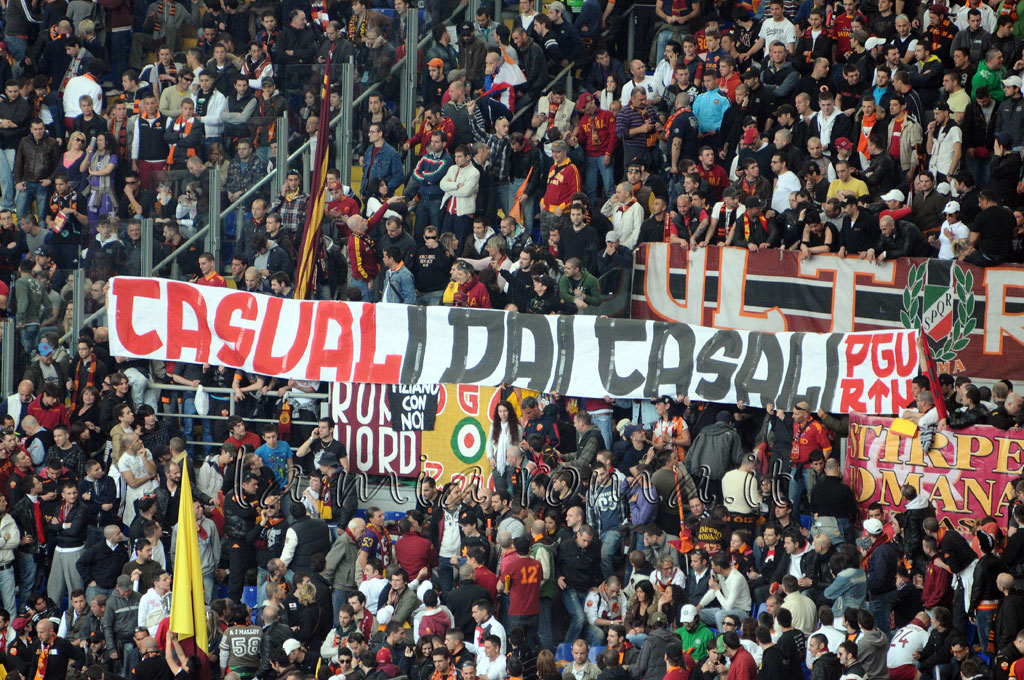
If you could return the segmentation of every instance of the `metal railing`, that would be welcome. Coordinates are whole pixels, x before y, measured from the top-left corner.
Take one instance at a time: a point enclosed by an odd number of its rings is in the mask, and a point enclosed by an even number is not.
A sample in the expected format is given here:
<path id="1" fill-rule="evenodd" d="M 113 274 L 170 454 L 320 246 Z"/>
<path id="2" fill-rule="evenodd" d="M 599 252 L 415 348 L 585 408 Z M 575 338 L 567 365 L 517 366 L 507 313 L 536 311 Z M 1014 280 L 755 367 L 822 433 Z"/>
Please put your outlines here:
<path id="1" fill-rule="evenodd" d="M 223 396 L 216 402 L 211 400 L 211 412 L 204 416 L 183 413 L 183 408 L 172 411 L 164 409 L 159 412 L 159 416 L 176 418 L 182 421 L 187 418 L 194 421 L 193 428 L 205 421 L 226 421 L 235 415 L 236 402 L 233 388 L 203 387 L 204 390 L 213 397 Z M 149 381 L 147 390 L 195 394 L 196 388 L 174 383 L 160 383 Z M 295 391 L 302 396 L 296 398 L 317 400 L 318 418 L 327 415 L 326 406 L 330 396 L 329 393 L 308 393 Z M 188 439 L 194 433 L 184 432 L 187 445 L 208 447 L 219 446 L 218 442 L 207 442 Z M 245 419 L 248 424 L 276 423 L 280 421 L 275 418 L 257 418 L 247 416 Z M 213 404 L 227 401 L 228 415 L 214 414 L 212 410 Z M 317 426 L 317 421 L 292 419 L 292 425 Z M 288 398 L 290 391 L 281 396 L 271 392 L 275 401 Z"/>

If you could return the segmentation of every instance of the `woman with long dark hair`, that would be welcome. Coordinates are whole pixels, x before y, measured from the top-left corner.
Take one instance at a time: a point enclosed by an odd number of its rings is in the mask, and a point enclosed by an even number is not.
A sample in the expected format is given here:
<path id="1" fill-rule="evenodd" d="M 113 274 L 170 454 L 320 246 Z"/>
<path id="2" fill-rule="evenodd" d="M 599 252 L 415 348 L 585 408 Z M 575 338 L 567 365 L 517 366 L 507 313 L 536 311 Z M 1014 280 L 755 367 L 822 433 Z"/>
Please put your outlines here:
<path id="1" fill-rule="evenodd" d="M 486 455 L 491 468 L 496 490 L 502 490 L 506 487 L 504 476 L 506 465 L 506 454 L 509 447 L 518 446 L 521 436 L 519 423 L 513 406 L 506 399 L 498 402 L 492 414 L 492 423 L 491 432 L 486 443 Z"/>

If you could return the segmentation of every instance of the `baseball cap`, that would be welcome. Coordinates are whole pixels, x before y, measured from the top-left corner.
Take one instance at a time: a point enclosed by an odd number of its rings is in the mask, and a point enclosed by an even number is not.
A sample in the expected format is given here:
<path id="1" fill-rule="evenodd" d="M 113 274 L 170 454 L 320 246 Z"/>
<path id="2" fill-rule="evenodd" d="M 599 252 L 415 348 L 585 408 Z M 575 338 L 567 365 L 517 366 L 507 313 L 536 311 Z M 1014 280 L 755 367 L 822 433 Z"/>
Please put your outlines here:
<path id="1" fill-rule="evenodd" d="M 650 400 L 652 404 L 662 403 L 667 404 L 671 404 L 672 402 L 671 398 L 667 396 L 659 396 Z"/>
<path id="2" fill-rule="evenodd" d="M 759 209 L 763 207 L 762 200 L 757 196 L 749 196 L 744 202 L 744 207 L 747 209 Z"/>
<path id="3" fill-rule="evenodd" d="M 547 9 L 554 9 L 560 12 L 563 17 L 567 17 L 569 13 L 566 7 L 566 5 L 558 0 L 555 0 L 555 2 L 552 2 L 547 5 Z"/>
<path id="4" fill-rule="evenodd" d="M 835 145 L 837 149 L 845 150 L 849 150 L 853 148 L 853 145 L 849 138 L 844 137 L 840 137 L 835 140 Z"/>
<path id="5" fill-rule="evenodd" d="M 386 647 L 382 647 L 376 652 L 375 660 L 377 664 L 390 664 L 392 660 L 391 650 Z"/>
<path id="6" fill-rule="evenodd" d="M 578 111 L 582 111 L 590 102 L 594 100 L 594 95 L 588 92 L 583 92 L 579 97 L 577 101 L 576 108 Z"/>
<path id="7" fill-rule="evenodd" d="M 950 111 L 950 107 L 949 107 L 948 103 L 943 102 L 939 102 L 934 105 L 933 110 L 940 111 L 946 111 L 946 112 Z"/>
<path id="8" fill-rule="evenodd" d="M 667 624 L 667 618 L 665 614 L 661 611 L 657 611 L 649 615 L 649 621 L 650 625 L 662 625 Z"/>
<path id="9" fill-rule="evenodd" d="M 955 201 L 948 201 L 943 210 L 943 214 L 947 214 L 959 213 L 961 209 L 959 202 Z"/>
<path id="10" fill-rule="evenodd" d="M 882 533 L 883 529 L 883 524 L 877 519 L 871 518 L 864 521 L 863 525 L 864 529 L 869 535 L 876 536 Z"/>
<path id="11" fill-rule="evenodd" d="M 622 435 L 624 439 L 629 439 L 632 435 L 641 430 L 639 426 L 632 424 L 626 426 L 623 431 Z"/>
<path id="12" fill-rule="evenodd" d="M 28 621 L 25 617 L 18 617 L 13 620 L 12 625 L 15 631 L 20 631 L 26 628 Z"/>
<path id="13" fill-rule="evenodd" d="M 929 6 L 929 11 L 941 16 L 948 14 L 948 8 L 944 5 L 938 3 L 934 3 Z"/>
<path id="14" fill-rule="evenodd" d="M 460 36 L 473 35 L 473 27 L 468 23 L 464 23 L 460 25 L 458 32 Z"/>
<path id="15" fill-rule="evenodd" d="M 611 230 L 606 234 L 605 241 L 611 243 L 611 242 L 618 243 L 620 240 L 619 235 L 613 230 Z"/>
<path id="16" fill-rule="evenodd" d="M 38 346 L 38 353 L 42 356 L 50 356 L 53 352 L 53 348 L 46 342 L 41 342 Z"/>
<path id="17" fill-rule="evenodd" d="M 1022 83 L 1022 79 L 1018 76 L 1014 75 L 1009 77 L 1002 80 L 1003 87 L 1013 86 L 1021 89 Z"/>
<path id="18" fill-rule="evenodd" d="M 88 643 L 100 643 L 105 641 L 105 638 L 102 632 L 98 630 L 92 630 L 89 634 L 87 639 Z"/>
<path id="19" fill-rule="evenodd" d="M 1011 147 L 1013 143 L 1013 138 L 1010 132 L 1002 132 L 996 135 L 995 134 L 995 139 L 1004 147 Z"/>
<path id="20" fill-rule="evenodd" d="M 567 143 L 563 140 L 557 140 L 551 143 L 551 150 L 553 151 L 568 152 L 568 147 Z"/>
<path id="21" fill-rule="evenodd" d="M 757 119 L 751 116 L 747 116 L 742 120 L 741 124 L 743 128 L 753 125 L 757 126 Z"/>
<path id="22" fill-rule="evenodd" d="M 713 646 L 709 646 L 709 649 L 713 649 L 720 654 L 724 654 L 726 649 L 723 635 L 719 635 L 716 640 Z"/>
<path id="23" fill-rule="evenodd" d="M 344 188 L 340 181 L 336 180 L 332 180 L 328 185 L 330 190 L 333 191 L 338 190 Z"/>
<path id="24" fill-rule="evenodd" d="M 744 131 L 742 139 L 742 143 L 746 145 L 752 145 L 758 138 L 758 132 L 756 128 L 749 128 Z"/>
<path id="25" fill-rule="evenodd" d="M 749 67 L 742 73 L 741 78 L 745 80 L 751 78 L 759 78 L 760 74 L 759 68 L 753 66 Z"/>
<path id="26" fill-rule="evenodd" d="M 428 61 L 427 64 L 428 67 L 443 68 L 444 64 L 443 60 L 439 58 L 433 58 Z"/>
<path id="27" fill-rule="evenodd" d="M 43 256 L 51 256 L 51 250 L 49 246 L 45 245 L 40 245 L 33 253 L 34 255 Z"/>
<path id="28" fill-rule="evenodd" d="M 903 192 L 897 189 L 893 189 L 886 193 L 881 196 L 881 201 L 897 201 L 901 203 L 905 202 L 905 196 Z"/>
<path id="29" fill-rule="evenodd" d="M 851 38 L 856 39 L 860 45 L 864 45 L 869 38 L 869 34 L 865 31 L 861 29 L 857 29 L 851 33 Z"/>
<path id="30" fill-rule="evenodd" d="M 870 51 L 876 47 L 881 46 L 885 44 L 885 39 L 878 37 L 869 37 L 864 44 L 866 50 Z"/>
<path id="31" fill-rule="evenodd" d="M 129 575 L 122 575 L 117 578 L 116 583 L 117 587 L 123 590 L 132 588 L 132 581 Z"/>
<path id="32" fill-rule="evenodd" d="M 696 607 L 690 604 L 682 606 L 680 617 L 682 623 L 692 623 L 696 619 L 697 615 Z"/>
<path id="33" fill-rule="evenodd" d="M 291 654 L 293 652 L 301 648 L 301 643 L 297 640 L 293 638 L 290 638 L 283 643 L 282 646 L 283 651 L 287 654 Z"/>

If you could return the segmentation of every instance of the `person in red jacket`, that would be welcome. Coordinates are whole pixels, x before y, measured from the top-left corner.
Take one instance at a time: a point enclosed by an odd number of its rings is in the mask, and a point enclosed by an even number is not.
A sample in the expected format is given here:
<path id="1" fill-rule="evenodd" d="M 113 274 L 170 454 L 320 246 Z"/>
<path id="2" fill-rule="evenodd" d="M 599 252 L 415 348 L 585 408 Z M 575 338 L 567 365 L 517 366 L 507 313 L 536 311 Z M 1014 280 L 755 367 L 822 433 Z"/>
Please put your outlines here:
<path id="1" fill-rule="evenodd" d="M 582 93 L 577 103 L 577 110 L 582 113 L 575 135 L 583 145 L 586 153 L 586 163 L 584 184 L 586 193 L 591 197 L 597 197 L 597 179 L 600 174 L 603 192 L 602 198 L 608 199 L 615 190 L 612 161 L 617 141 L 615 116 L 609 111 L 599 108 L 593 95 L 589 93 Z"/>
<path id="2" fill-rule="evenodd" d="M 801 401 L 794 405 L 792 410 L 793 430 L 792 447 L 790 457 L 792 478 L 789 485 L 789 496 L 795 508 L 799 508 L 801 495 L 804 490 L 810 488 L 808 477 L 810 473 L 809 462 L 811 451 L 820 450 L 827 461 L 832 449 L 832 443 L 823 425 L 811 415 L 811 407 L 807 402 Z"/>
<path id="3" fill-rule="evenodd" d="M 437 550 L 429 540 L 420 534 L 420 523 L 416 518 L 416 512 L 412 511 L 398 523 L 398 527 L 401 537 L 395 542 L 395 558 L 399 565 L 416 579 L 423 568 L 429 571 L 438 566 L 439 560 Z"/>
<path id="4" fill-rule="evenodd" d="M 352 285 L 362 293 L 362 301 L 373 302 L 375 281 L 380 269 L 380 265 L 375 250 L 375 244 L 367 234 L 368 221 L 360 215 L 354 215 L 349 218 L 348 225 L 350 232 L 348 243 L 348 259 L 352 275 Z"/>
<path id="5" fill-rule="evenodd" d="M 51 385 L 44 385 L 41 393 L 30 406 L 28 414 L 36 418 L 41 426 L 51 431 L 60 423 L 70 428 L 69 414 L 66 407 L 59 398 L 58 387 Z"/>
<path id="6" fill-rule="evenodd" d="M 452 267 L 452 282 L 455 284 L 451 301 L 452 305 L 458 307 L 469 307 L 487 309 L 491 308 L 490 297 L 486 287 L 481 283 L 472 267 L 468 262 L 460 260 Z M 448 290 L 444 296 L 447 298 Z"/>
<path id="7" fill-rule="evenodd" d="M 446 148 L 449 153 L 453 153 L 454 148 L 455 130 L 454 122 L 442 114 L 440 105 L 435 104 L 428 107 L 426 112 L 417 132 L 403 144 L 403 149 L 407 151 L 414 151 L 417 157 L 421 157 L 426 153 L 431 135 L 436 131 L 444 131 L 447 135 L 447 143 Z"/>
<path id="8" fill-rule="evenodd" d="M 578 168 L 568 159 L 568 147 L 566 141 L 558 140 L 551 144 L 552 164 L 548 172 L 546 190 L 540 202 L 542 211 L 540 216 L 541 236 L 541 245 L 547 245 L 549 231 L 561 229 L 568 221 L 568 209 L 572 201 L 572 196 L 581 190 L 581 183 Z"/>

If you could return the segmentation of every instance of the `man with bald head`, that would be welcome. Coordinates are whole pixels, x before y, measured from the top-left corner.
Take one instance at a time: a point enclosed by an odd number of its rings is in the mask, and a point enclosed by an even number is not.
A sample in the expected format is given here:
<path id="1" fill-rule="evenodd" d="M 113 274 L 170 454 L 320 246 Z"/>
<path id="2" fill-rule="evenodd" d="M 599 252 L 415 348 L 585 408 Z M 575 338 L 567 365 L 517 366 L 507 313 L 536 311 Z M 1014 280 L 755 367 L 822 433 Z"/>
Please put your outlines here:
<path id="1" fill-rule="evenodd" d="M 29 667 L 35 674 L 36 680 L 66 680 L 69 662 L 73 661 L 80 666 L 84 664 L 85 658 L 84 649 L 73 644 L 55 634 L 54 625 L 49 619 L 42 619 L 36 623 L 37 638 L 30 644 L 28 649 L 30 663 Z M 39 670 L 43 671 L 40 676 Z"/>
<path id="2" fill-rule="evenodd" d="M 29 408 L 35 397 L 33 383 L 27 379 L 21 381 L 18 386 L 17 392 L 9 396 L 6 401 L 6 407 L 5 414 L 11 416 L 15 422 L 15 429 L 20 431 L 22 419 L 28 415 Z"/>
<path id="3" fill-rule="evenodd" d="M 1024 593 L 1017 589 L 1012 574 L 1003 572 L 998 575 L 996 581 L 997 588 L 1003 595 L 996 612 L 996 619 L 994 626 L 995 649 L 1000 650 L 1010 645 L 1024 627 Z"/>
<path id="4" fill-rule="evenodd" d="M 1000 429 L 1006 430 L 1011 429 L 1019 429 L 1024 421 L 1022 417 L 1021 408 L 1024 398 L 1019 394 L 1010 392 L 1006 397 L 1003 403 L 996 408 L 989 416 L 989 424 Z"/>
<path id="5" fill-rule="evenodd" d="M 273 605 L 267 605 L 262 612 L 262 629 L 260 651 L 260 667 L 257 675 L 262 676 L 270 667 L 270 659 L 272 651 L 280 649 L 284 642 L 293 636 L 292 629 L 280 621 L 280 611 L 278 607 Z"/>
<path id="6" fill-rule="evenodd" d="M 172 677 L 163 654 L 160 650 L 156 639 L 151 636 L 147 636 L 138 642 L 138 650 L 142 658 L 135 667 L 133 673 L 136 678 L 153 678 L 157 680 L 168 680 Z"/>
<path id="7" fill-rule="evenodd" d="M 352 518 L 344 530 L 339 527 L 340 535 L 334 542 L 326 557 L 326 568 L 322 576 L 332 585 L 332 601 L 335 619 L 337 619 L 338 611 L 347 601 L 347 594 L 355 589 L 361 578 L 357 582 L 357 559 L 360 548 L 360 538 L 365 530 L 365 521 L 359 518 Z"/>

